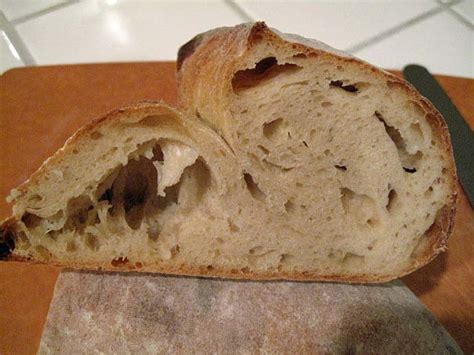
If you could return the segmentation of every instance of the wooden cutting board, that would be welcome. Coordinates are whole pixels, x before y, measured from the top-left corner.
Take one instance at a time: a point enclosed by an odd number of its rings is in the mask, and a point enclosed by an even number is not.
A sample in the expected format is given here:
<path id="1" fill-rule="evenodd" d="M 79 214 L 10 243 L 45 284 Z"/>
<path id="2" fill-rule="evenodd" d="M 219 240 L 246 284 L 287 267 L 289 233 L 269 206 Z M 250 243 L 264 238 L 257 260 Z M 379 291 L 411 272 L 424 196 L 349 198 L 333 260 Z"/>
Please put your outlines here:
<path id="1" fill-rule="evenodd" d="M 176 104 L 175 63 L 150 63 L 99 64 L 22 68 L 12 70 L 3 74 L 0 79 L 0 219 L 6 218 L 10 213 L 10 208 L 4 200 L 9 190 L 23 181 L 40 166 L 41 162 L 56 151 L 73 132 L 86 123 L 114 108 L 135 101 L 149 99 L 162 100 L 172 105 Z M 429 265 L 403 279 L 405 283 L 435 315 L 467 353 L 474 352 L 474 303 L 471 299 L 474 292 L 474 273 L 472 259 L 474 252 L 474 214 L 461 188 L 454 233 L 449 243 L 449 250 Z M 38 347 L 59 269 L 54 267 L 26 265 L 15 263 L 0 263 L 0 353 L 10 354 L 35 353 Z M 474 128 L 474 80 L 441 76 L 437 78 L 469 124 Z"/>

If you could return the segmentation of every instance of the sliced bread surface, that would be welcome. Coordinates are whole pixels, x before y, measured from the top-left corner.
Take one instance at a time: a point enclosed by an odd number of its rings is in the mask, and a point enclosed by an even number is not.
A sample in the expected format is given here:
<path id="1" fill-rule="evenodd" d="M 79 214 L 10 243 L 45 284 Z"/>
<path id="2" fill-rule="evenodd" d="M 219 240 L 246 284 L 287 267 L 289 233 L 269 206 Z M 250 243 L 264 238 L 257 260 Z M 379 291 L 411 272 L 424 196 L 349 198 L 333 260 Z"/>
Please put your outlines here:
<path id="1" fill-rule="evenodd" d="M 262 209 L 274 214 L 284 234 L 277 237 L 282 269 L 298 273 L 317 269 L 315 278 L 379 280 L 403 275 L 427 263 L 446 248 L 446 243 L 452 229 L 456 200 L 456 175 L 449 135 L 443 119 L 437 110 L 409 84 L 396 76 L 319 42 L 292 35 L 281 34 L 262 23 L 249 23 L 234 27 L 217 29 L 198 35 L 180 49 L 178 59 L 178 89 L 180 106 L 188 113 L 200 117 L 229 144 L 241 167 L 249 190 Z"/>
<path id="2" fill-rule="evenodd" d="M 12 191 L 13 215 L 0 228 L 2 242 L 9 247 L 7 259 L 50 263 L 75 268 L 142 271 L 189 275 L 254 279 L 325 280 L 355 282 L 381 282 L 401 276 L 427 263 L 443 250 L 452 228 L 455 203 L 455 173 L 447 130 L 439 113 L 406 83 L 390 74 L 325 47 L 301 44 L 302 39 L 284 36 L 260 23 L 215 30 L 199 36 L 182 48 L 178 59 L 180 100 L 186 115 L 159 103 L 143 103 L 117 110 L 80 130 L 24 184 Z"/>

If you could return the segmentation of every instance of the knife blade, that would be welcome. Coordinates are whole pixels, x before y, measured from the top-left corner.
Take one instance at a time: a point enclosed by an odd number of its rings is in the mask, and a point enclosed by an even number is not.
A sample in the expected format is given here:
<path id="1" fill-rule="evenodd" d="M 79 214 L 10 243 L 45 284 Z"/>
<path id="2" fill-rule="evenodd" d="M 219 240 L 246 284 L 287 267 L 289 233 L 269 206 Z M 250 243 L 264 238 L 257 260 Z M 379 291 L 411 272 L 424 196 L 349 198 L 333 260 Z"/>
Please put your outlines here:
<path id="1" fill-rule="evenodd" d="M 406 66 L 402 71 L 406 79 L 424 96 L 433 103 L 433 104 L 443 116 L 447 124 L 451 139 L 458 176 L 461 183 L 472 207 L 474 207 L 474 133 L 457 109 L 441 86 L 425 67 L 414 64 Z"/>

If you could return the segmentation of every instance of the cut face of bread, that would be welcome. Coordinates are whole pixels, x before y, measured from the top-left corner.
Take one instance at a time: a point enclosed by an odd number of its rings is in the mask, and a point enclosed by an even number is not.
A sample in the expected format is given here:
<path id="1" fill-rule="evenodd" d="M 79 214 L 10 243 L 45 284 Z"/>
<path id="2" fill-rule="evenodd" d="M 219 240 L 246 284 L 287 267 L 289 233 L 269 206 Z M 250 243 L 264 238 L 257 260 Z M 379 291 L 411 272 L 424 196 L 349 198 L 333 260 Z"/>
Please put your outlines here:
<path id="1" fill-rule="evenodd" d="M 247 187 L 260 208 L 273 216 L 270 233 L 275 233 L 277 255 L 282 255 L 278 268 L 289 273 L 316 272 L 318 278 L 376 280 L 399 276 L 425 264 L 443 250 L 452 227 L 456 193 L 456 178 L 448 132 L 442 118 L 433 106 L 404 81 L 391 74 L 328 47 L 318 42 L 279 33 L 266 27 L 262 22 L 215 30 L 198 36 L 181 48 L 178 60 L 180 105 L 190 114 L 196 114 L 228 142 L 242 168 Z"/>
<path id="2" fill-rule="evenodd" d="M 13 216 L 1 224 L 0 233 L 6 259 L 46 262 L 69 267 L 115 270 L 134 270 L 192 275 L 261 279 L 328 280 L 355 282 L 380 282 L 401 276 L 427 263 L 444 249 L 451 230 L 455 203 L 455 174 L 448 133 L 440 114 L 404 81 L 360 61 L 329 50 L 286 38 L 258 23 L 216 30 L 199 36 L 181 49 L 178 60 L 180 101 L 187 115 L 157 103 L 145 103 L 115 111 L 79 131 L 24 184 L 12 192 Z"/>
<path id="3" fill-rule="evenodd" d="M 52 263 L 64 266 L 107 269 L 118 268 L 178 272 L 184 268 L 192 270 L 210 266 L 218 255 L 221 244 L 231 228 L 237 228 L 232 223 L 237 207 L 246 203 L 232 200 L 232 196 L 241 196 L 245 188 L 233 170 L 237 166 L 229 149 L 215 133 L 193 120 L 186 120 L 176 111 L 161 104 L 145 103 L 113 112 L 79 131 L 23 185 L 12 191 L 10 199 L 14 200 L 13 216 L 2 224 L 2 241 L 12 248 L 10 258 Z"/>

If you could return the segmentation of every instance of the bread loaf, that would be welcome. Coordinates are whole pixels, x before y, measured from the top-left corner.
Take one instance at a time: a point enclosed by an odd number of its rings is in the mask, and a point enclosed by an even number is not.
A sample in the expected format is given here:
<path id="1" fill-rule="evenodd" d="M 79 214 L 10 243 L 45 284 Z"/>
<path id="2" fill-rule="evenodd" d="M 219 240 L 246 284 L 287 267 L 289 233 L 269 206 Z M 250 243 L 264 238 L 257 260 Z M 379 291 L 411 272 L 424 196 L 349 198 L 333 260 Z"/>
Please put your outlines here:
<path id="1" fill-rule="evenodd" d="M 354 282 L 381 282 L 401 276 L 427 263 L 443 250 L 452 228 L 455 203 L 455 173 L 448 133 L 441 117 L 431 104 L 400 79 L 358 60 L 313 43 L 301 44 L 258 23 L 215 30 L 200 36 L 181 48 L 178 60 L 180 101 L 185 114 L 159 103 L 147 102 L 117 110 L 81 129 L 25 183 L 12 191 L 13 216 L 4 222 L 0 229 L 5 259 L 50 263 L 75 268 L 115 270 L 134 270 L 175 274 L 254 279 L 331 280 Z"/>
<path id="2" fill-rule="evenodd" d="M 279 264 L 284 271 L 311 272 L 310 278 L 322 278 L 360 280 L 382 280 L 402 275 L 427 263 L 446 247 L 446 241 L 452 229 L 456 197 L 456 176 L 448 131 L 440 113 L 409 84 L 396 76 L 318 42 L 293 35 L 285 35 L 269 28 L 263 23 L 251 23 L 229 28 L 221 28 L 197 36 L 180 49 L 178 60 L 178 84 L 180 105 L 188 114 L 197 115 L 224 138 L 236 156 L 250 191 L 261 208 L 274 216 L 268 232 L 274 234 L 275 246 L 282 258 Z"/>

